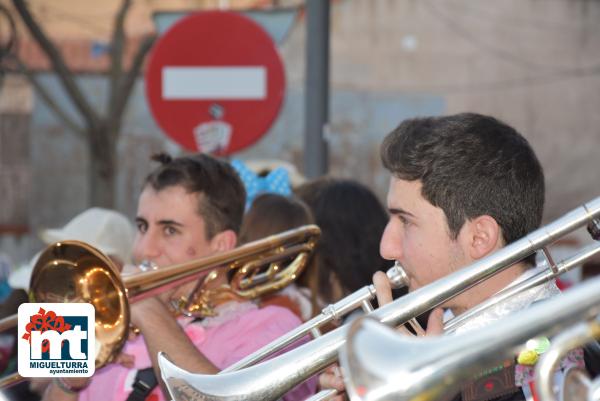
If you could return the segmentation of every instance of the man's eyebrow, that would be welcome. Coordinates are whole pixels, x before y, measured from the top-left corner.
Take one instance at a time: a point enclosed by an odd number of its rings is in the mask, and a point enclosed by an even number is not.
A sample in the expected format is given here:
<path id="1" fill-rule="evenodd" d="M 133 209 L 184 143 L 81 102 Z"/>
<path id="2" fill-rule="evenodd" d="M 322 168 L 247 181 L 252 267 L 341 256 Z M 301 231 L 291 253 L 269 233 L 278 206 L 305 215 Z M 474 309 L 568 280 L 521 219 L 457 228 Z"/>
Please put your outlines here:
<path id="1" fill-rule="evenodd" d="M 412 217 L 416 217 L 413 214 L 400 208 L 388 208 L 388 211 L 390 215 L 403 215 Z"/>
<path id="2" fill-rule="evenodd" d="M 182 227 L 185 225 L 174 220 L 170 220 L 166 219 L 167 220 L 159 220 L 158 223 L 160 225 L 172 225 Z"/>
<path id="3" fill-rule="evenodd" d="M 165 226 L 166 225 L 170 225 L 182 227 L 185 225 L 174 220 L 164 219 L 166 220 L 160 220 L 156 223 L 159 225 Z M 143 223 L 148 224 L 148 221 L 144 218 L 139 216 L 135 218 L 136 223 Z"/>

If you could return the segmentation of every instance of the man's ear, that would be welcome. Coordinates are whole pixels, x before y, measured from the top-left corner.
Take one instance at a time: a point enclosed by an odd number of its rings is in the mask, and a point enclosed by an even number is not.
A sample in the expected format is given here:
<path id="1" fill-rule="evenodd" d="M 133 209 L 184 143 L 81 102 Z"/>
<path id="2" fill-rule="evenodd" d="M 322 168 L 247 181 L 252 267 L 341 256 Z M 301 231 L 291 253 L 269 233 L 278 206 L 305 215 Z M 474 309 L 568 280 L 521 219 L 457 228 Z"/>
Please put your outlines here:
<path id="1" fill-rule="evenodd" d="M 217 252 L 221 252 L 230 250 L 236 247 L 237 241 L 237 234 L 232 230 L 225 230 L 215 235 L 210 241 L 210 246 L 213 251 Z"/>
<path id="2" fill-rule="evenodd" d="M 488 215 L 482 215 L 473 219 L 468 222 L 469 226 L 469 245 L 468 243 L 470 257 L 475 260 L 480 259 L 498 249 L 502 246 L 501 242 L 501 229 L 496 220 L 492 217 Z"/>

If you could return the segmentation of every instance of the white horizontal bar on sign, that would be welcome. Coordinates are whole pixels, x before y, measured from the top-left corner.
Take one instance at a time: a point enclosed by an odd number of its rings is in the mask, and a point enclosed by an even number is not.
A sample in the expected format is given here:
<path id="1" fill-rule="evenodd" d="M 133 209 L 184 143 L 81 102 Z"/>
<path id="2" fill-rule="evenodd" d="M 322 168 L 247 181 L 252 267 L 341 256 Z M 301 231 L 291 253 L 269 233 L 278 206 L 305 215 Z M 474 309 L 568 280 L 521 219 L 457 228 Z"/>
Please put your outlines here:
<path id="1" fill-rule="evenodd" d="M 162 97 L 166 100 L 221 100 L 225 99 L 238 100 L 258 100 L 265 99 L 267 95 L 266 80 L 266 68 L 262 66 L 230 67 L 195 67 L 165 66 L 162 70 Z"/>

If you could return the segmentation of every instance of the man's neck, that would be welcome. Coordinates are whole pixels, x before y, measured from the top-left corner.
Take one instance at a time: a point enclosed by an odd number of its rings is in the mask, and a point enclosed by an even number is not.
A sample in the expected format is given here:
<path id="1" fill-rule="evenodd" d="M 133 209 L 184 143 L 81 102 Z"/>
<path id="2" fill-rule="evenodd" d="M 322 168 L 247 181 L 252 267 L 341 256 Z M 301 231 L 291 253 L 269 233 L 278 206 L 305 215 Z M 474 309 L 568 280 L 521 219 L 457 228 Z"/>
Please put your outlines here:
<path id="1" fill-rule="evenodd" d="M 500 291 L 505 288 L 522 275 L 525 270 L 529 267 L 525 262 L 520 262 L 491 277 L 460 295 L 456 297 L 454 302 L 451 303 L 450 308 L 455 316 L 463 313 L 490 298 Z"/>

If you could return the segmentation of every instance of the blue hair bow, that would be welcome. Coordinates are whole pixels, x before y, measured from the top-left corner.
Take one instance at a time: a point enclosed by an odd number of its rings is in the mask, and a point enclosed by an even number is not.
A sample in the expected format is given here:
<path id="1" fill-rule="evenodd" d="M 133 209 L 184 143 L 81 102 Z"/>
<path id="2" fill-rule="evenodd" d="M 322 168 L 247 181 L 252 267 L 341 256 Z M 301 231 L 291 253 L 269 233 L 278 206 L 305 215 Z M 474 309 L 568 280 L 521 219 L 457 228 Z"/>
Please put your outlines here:
<path id="1" fill-rule="evenodd" d="M 263 177 L 258 176 L 255 172 L 250 169 L 240 160 L 234 159 L 231 164 L 240 177 L 245 187 L 247 195 L 246 202 L 246 210 L 249 209 L 254 199 L 261 193 L 273 193 L 285 196 L 289 196 L 292 192 L 288 172 L 285 168 L 281 167 L 276 168 L 269 172 L 267 176 Z"/>

